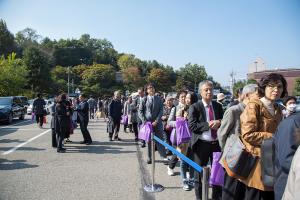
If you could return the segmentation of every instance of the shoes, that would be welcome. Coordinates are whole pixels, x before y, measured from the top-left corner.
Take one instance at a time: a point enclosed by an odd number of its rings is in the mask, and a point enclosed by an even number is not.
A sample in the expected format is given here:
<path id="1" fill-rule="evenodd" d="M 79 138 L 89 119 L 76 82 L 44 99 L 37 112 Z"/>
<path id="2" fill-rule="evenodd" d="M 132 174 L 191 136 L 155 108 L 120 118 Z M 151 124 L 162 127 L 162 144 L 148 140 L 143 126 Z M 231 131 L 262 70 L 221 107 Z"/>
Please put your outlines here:
<path id="1" fill-rule="evenodd" d="M 68 137 L 65 142 L 66 143 L 72 143 L 71 139 L 70 141 Z"/>
<path id="2" fill-rule="evenodd" d="M 62 149 L 57 149 L 57 152 L 60 153 L 65 153 L 66 149 L 64 148 L 60 148 Z"/>
<path id="3" fill-rule="evenodd" d="M 152 162 L 152 161 L 149 157 L 147 160 L 147 164 L 151 164 Z"/>
<path id="4" fill-rule="evenodd" d="M 109 138 L 109 141 L 113 141 L 113 139 L 111 138 Z"/>
<path id="5" fill-rule="evenodd" d="M 138 142 L 138 138 L 135 138 L 135 142 Z"/>
<path id="6" fill-rule="evenodd" d="M 189 180 L 188 178 L 188 184 L 190 187 L 194 187 L 195 183 L 194 178 L 190 178 Z"/>
<path id="7" fill-rule="evenodd" d="M 115 137 L 114 140 L 121 141 L 121 138 L 117 137 Z"/>
<path id="8" fill-rule="evenodd" d="M 92 141 L 84 143 L 87 145 L 91 145 L 92 143 Z"/>
<path id="9" fill-rule="evenodd" d="M 190 187 L 187 180 L 183 180 L 183 190 L 188 191 L 192 189 Z"/>
<path id="10" fill-rule="evenodd" d="M 80 144 L 86 144 L 88 142 L 84 141 L 81 141 Z"/>
<path id="11" fill-rule="evenodd" d="M 141 148 L 144 148 L 146 146 L 145 143 L 142 143 Z"/>
<path id="12" fill-rule="evenodd" d="M 167 174 L 170 176 L 174 176 L 175 174 L 173 169 L 171 169 L 168 165 L 167 170 Z"/>

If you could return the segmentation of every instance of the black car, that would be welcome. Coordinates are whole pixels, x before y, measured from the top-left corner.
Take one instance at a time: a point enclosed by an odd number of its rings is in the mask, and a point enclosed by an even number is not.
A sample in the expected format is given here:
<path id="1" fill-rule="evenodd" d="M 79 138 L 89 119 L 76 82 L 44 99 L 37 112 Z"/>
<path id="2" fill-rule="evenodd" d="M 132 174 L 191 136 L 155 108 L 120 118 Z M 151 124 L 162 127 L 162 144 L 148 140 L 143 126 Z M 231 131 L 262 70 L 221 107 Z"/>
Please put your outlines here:
<path id="1" fill-rule="evenodd" d="M 22 120 L 24 119 L 25 115 L 25 108 L 22 104 L 21 99 L 18 97 L 11 96 L 7 97 L 0 97 L 0 122 L 4 122 L 3 121 L 9 124 L 12 123 L 13 118 L 18 118 Z"/>
<path id="2" fill-rule="evenodd" d="M 20 98 L 21 102 L 21 104 L 25 109 L 25 113 L 27 113 L 27 109 L 29 106 L 30 105 L 27 97 L 23 96 L 15 96 L 19 98 Z"/>

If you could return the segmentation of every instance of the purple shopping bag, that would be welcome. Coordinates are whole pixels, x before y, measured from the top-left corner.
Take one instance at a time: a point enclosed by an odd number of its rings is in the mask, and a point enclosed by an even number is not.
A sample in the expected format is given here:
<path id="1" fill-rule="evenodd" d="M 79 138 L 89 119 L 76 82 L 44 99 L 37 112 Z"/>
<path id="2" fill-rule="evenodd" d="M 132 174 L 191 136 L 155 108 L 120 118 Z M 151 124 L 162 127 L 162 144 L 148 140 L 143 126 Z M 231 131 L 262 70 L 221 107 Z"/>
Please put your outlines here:
<path id="1" fill-rule="evenodd" d="M 176 137 L 177 145 L 181 145 L 180 144 L 189 142 L 191 138 L 191 134 L 189 129 L 188 126 L 187 121 L 183 118 L 177 118 L 176 121 Z"/>
<path id="2" fill-rule="evenodd" d="M 35 119 L 35 115 L 34 112 L 32 112 L 31 117 L 31 118 L 32 123 Z"/>
<path id="3" fill-rule="evenodd" d="M 223 168 L 219 162 L 222 153 L 220 152 L 213 152 L 213 159 L 210 178 L 209 182 L 211 186 L 212 185 L 223 186 L 224 182 L 224 173 L 225 173 Z"/>
<path id="4" fill-rule="evenodd" d="M 121 124 L 126 125 L 128 124 L 128 115 L 123 115 L 121 120 Z"/>
<path id="5" fill-rule="evenodd" d="M 176 134 L 176 130 L 177 129 L 173 128 L 172 129 L 170 137 L 170 140 L 173 145 L 177 145 Z"/>
<path id="6" fill-rule="evenodd" d="M 149 142 L 151 138 L 151 135 L 153 131 L 151 122 L 146 122 L 141 126 L 138 136 L 138 138 L 143 140 L 147 142 Z"/>

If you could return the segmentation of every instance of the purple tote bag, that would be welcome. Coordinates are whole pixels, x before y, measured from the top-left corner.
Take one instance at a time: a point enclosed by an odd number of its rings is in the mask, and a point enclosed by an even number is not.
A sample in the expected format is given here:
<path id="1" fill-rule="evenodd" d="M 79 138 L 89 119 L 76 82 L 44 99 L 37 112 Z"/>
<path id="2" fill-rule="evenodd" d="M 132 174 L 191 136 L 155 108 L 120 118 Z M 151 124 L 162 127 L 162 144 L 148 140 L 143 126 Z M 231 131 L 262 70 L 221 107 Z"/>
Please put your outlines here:
<path id="1" fill-rule="evenodd" d="M 173 145 L 180 145 L 180 144 L 189 142 L 190 138 L 191 140 L 191 135 L 188 127 L 187 122 L 184 118 L 177 118 L 176 121 L 176 129 L 173 128 L 170 136 L 170 140 Z"/>
<path id="2" fill-rule="evenodd" d="M 138 136 L 138 138 L 143 140 L 147 142 L 149 142 L 151 138 L 151 135 L 153 131 L 151 122 L 146 122 L 141 126 Z"/>
<path id="3" fill-rule="evenodd" d="M 213 152 L 213 161 L 211 171 L 210 179 L 209 181 L 210 185 L 212 185 L 223 186 L 224 182 L 224 173 L 225 173 L 223 168 L 219 162 L 222 153 L 220 152 Z"/>
<path id="4" fill-rule="evenodd" d="M 121 120 L 121 124 L 126 125 L 128 124 L 128 115 L 123 115 Z"/>

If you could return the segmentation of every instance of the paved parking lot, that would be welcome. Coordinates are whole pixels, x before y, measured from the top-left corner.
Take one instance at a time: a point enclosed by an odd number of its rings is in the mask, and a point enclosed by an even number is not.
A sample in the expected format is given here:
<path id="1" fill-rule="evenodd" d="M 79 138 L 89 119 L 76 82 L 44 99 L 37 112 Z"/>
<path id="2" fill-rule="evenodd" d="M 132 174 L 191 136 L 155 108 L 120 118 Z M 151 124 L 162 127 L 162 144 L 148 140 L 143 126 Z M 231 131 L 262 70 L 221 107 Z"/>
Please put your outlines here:
<path id="1" fill-rule="evenodd" d="M 157 160 L 156 169 L 156 182 L 162 185 L 166 188 L 163 192 L 154 194 L 146 193 L 143 189 L 144 185 L 151 182 L 150 176 L 151 166 L 145 163 L 146 157 L 146 148 L 140 148 L 133 140 L 133 134 L 120 132 L 121 141 L 109 142 L 106 131 L 106 124 L 101 120 L 92 120 L 88 127 L 94 142 L 89 146 L 78 144 L 82 139 L 80 130 L 76 129 L 74 134 L 70 136 L 73 143 L 66 145 L 67 151 L 63 154 L 56 153 L 56 149 L 51 147 L 51 133 L 48 122 L 43 129 L 39 129 L 37 125 L 30 120 L 30 116 L 26 116 L 24 121 L 16 120 L 10 125 L 0 124 L 0 199 L 6 200 L 45 199 L 57 200 L 64 199 L 147 199 L 151 200 L 156 199 L 194 199 L 194 191 L 182 191 L 178 166 L 175 170 L 176 176 L 171 177 L 167 175 L 166 165 L 162 165 L 162 160 Z"/>

